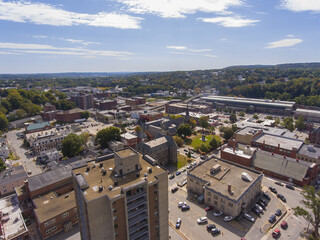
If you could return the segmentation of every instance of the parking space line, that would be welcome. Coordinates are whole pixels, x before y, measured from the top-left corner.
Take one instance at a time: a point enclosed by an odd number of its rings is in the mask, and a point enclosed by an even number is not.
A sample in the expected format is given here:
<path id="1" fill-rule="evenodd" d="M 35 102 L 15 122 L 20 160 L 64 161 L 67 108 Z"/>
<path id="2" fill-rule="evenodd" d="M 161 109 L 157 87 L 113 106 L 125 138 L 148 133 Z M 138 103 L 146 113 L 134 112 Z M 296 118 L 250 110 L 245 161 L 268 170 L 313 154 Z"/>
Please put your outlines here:
<path id="1" fill-rule="evenodd" d="M 188 240 L 190 239 L 186 237 L 180 230 L 176 229 L 177 228 L 173 225 L 175 224 L 173 224 L 170 222 L 169 221 L 169 225 L 182 237 L 187 240 Z"/>

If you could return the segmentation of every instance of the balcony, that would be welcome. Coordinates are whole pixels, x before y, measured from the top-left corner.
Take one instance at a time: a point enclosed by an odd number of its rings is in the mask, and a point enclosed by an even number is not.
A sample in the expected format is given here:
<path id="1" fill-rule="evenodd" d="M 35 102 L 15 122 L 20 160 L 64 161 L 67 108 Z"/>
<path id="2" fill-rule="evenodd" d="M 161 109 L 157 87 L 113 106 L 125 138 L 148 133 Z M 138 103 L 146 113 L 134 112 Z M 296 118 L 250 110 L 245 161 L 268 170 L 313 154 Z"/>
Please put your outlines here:
<path id="1" fill-rule="evenodd" d="M 131 218 L 136 216 L 144 212 L 148 213 L 147 212 L 148 208 L 145 206 L 135 211 L 133 211 L 129 213 L 128 214 L 128 219 L 132 219 Z"/>
<path id="2" fill-rule="evenodd" d="M 136 202 L 128 204 L 127 207 L 128 211 L 129 211 L 142 205 L 147 203 L 147 199 L 143 198 L 142 198 Z"/>
<path id="3" fill-rule="evenodd" d="M 148 220 L 148 216 L 147 214 L 143 214 L 139 216 L 131 219 L 129 220 L 128 221 L 129 229 L 130 227 L 131 226 L 144 220 Z"/>
<path id="4" fill-rule="evenodd" d="M 144 191 L 133 195 L 127 196 L 127 203 L 131 202 L 139 198 L 140 197 L 145 196 L 146 195 L 146 191 Z"/>
<path id="5" fill-rule="evenodd" d="M 142 224 L 135 227 L 129 228 L 129 235 L 133 235 L 135 232 L 144 227 L 147 227 L 148 226 L 148 222 L 146 222 Z"/>
<path id="6" fill-rule="evenodd" d="M 135 240 L 140 238 L 141 237 L 145 235 L 148 236 L 148 228 L 146 228 L 142 231 L 140 231 L 135 233 L 131 235 L 129 235 L 129 239 L 131 240 Z"/>

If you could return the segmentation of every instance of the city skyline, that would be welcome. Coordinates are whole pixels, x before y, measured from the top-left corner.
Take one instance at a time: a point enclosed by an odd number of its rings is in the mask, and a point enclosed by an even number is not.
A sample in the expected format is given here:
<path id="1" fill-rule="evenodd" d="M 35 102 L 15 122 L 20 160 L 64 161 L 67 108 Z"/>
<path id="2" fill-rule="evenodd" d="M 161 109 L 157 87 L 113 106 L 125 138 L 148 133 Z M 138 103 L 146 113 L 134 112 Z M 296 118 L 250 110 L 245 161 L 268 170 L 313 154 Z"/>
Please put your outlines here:
<path id="1" fill-rule="evenodd" d="M 0 1 L 0 20 L 2 32 L 0 40 L 0 73 L 45 73 L 68 72 L 130 72 L 214 69 L 235 65 L 260 64 L 275 64 L 299 62 L 313 62 L 320 61 L 318 57 L 320 50 L 315 48 L 320 36 L 320 32 L 316 26 L 319 21 L 320 3 L 310 0 L 274 0 L 270 1 L 236 0 L 168 1 L 134 0 L 92 1 L 79 0 L 75 6 L 74 1 L 56 1 L 51 4 L 40 1 Z"/>

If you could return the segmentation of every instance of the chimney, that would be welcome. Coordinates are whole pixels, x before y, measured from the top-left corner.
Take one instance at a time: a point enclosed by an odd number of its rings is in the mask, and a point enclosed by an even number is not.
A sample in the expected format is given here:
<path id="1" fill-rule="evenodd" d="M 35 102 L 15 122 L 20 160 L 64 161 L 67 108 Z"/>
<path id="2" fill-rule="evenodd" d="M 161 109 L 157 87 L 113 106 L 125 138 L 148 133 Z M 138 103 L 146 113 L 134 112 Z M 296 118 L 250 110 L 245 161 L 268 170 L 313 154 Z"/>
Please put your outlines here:
<path id="1" fill-rule="evenodd" d="M 228 184 L 228 192 L 231 193 L 232 192 L 231 187 L 232 187 L 231 184 Z"/>
<path id="2" fill-rule="evenodd" d="M 278 148 L 280 148 L 280 144 L 278 144 Z"/>
<path id="3" fill-rule="evenodd" d="M 286 155 L 284 155 L 283 158 L 286 159 Z"/>

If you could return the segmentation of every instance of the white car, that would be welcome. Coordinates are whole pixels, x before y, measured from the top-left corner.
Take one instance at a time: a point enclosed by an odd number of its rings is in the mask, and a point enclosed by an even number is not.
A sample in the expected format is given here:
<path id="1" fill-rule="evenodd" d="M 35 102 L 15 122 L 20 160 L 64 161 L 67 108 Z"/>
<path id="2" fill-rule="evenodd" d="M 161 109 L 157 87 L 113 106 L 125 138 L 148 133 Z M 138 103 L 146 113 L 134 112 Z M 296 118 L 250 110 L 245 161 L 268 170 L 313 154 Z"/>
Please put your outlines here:
<path id="1" fill-rule="evenodd" d="M 233 220 L 233 217 L 231 216 L 226 216 L 224 219 L 225 223 L 226 222 Z"/>
<path id="2" fill-rule="evenodd" d="M 207 217 L 199 217 L 201 218 L 197 219 L 197 223 L 200 224 L 202 224 L 207 223 L 208 219 L 207 221 Z"/>
<path id="3" fill-rule="evenodd" d="M 245 218 L 250 221 L 253 222 L 256 220 L 250 215 L 246 213 L 245 215 L 244 213 L 244 218 Z"/>
<path id="4" fill-rule="evenodd" d="M 255 204 L 255 206 L 260 212 L 261 214 L 263 211 L 262 207 L 257 204 Z"/>
<path id="5" fill-rule="evenodd" d="M 179 202 L 178 205 L 179 209 L 180 208 L 185 205 L 187 205 L 187 204 L 184 200 L 183 202 Z"/>
<path id="6" fill-rule="evenodd" d="M 221 216 L 223 213 L 222 211 L 215 211 L 214 214 L 215 217 Z"/>

